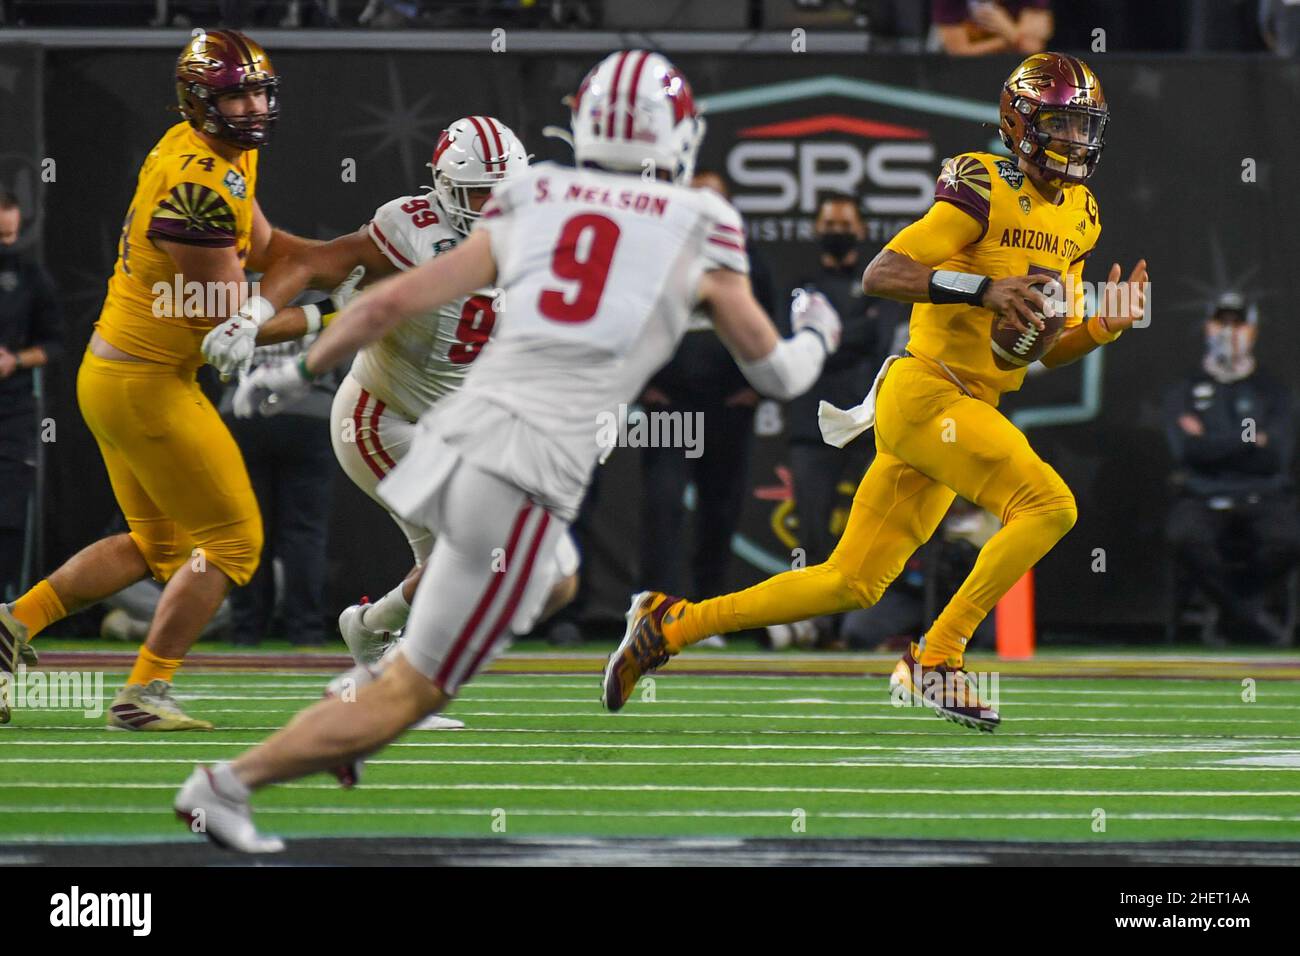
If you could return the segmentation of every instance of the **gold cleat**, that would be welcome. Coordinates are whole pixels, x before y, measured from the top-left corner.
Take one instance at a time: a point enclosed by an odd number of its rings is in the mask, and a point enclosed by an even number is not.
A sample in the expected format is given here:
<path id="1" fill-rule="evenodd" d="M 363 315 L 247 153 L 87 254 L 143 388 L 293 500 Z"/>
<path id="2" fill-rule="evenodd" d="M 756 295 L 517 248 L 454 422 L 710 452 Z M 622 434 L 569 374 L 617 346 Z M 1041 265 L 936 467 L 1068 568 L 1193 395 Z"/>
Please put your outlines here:
<path id="1" fill-rule="evenodd" d="M 109 709 L 107 722 L 110 729 L 156 732 L 215 729 L 212 723 L 190 717 L 183 712 L 171 694 L 172 684 L 158 678 L 147 685 L 128 684 L 119 691 Z"/>
<path id="2" fill-rule="evenodd" d="M 964 671 L 960 660 L 953 659 L 939 665 L 924 665 L 920 663 L 920 646 L 913 642 L 895 667 L 890 681 L 891 697 L 896 703 L 909 702 L 930 708 L 940 717 L 963 726 L 985 732 L 993 732 L 1000 723 L 1000 716 L 995 709 L 980 699 L 974 680 Z"/>
<path id="3" fill-rule="evenodd" d="M 634 596 L 626 616 L 627 624 L 624 637 L 618 647 L 608 660 L 604 673 L 601 702 L 608 711 L 617 712 L 627 702 L 640 678 L 664 665 L 672 655 L 665 641 L 662 630 L 663 618 L 670 607 L 681 599 L 659 592 L 642 592 Z"/>
<path id="4" fill-rule="evenodd" d="M 13 616 L 6 604 L 0 602 L 0 724 L 7 724 L 11 718 L 11 705 L 9 697 L 13 677 L 20 663 L 26 666 L 36 665 L 37 657 L 28 640 L 26 627 Z"/>

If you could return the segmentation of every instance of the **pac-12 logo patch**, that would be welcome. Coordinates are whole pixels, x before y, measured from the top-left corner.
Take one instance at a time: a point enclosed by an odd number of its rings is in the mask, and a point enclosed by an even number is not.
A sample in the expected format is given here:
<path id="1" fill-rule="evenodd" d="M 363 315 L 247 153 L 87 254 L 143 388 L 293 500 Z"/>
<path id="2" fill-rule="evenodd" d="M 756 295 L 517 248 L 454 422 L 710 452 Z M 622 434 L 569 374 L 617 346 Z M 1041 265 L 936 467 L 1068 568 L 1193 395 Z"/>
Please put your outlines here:
<path id="1" fill-rule="evenodd" d="M 1021 188 L 1024 180 L 1024 173 L 1012 162 L 1005 160 L 998 160 L 996 164 L 999 176 L 1012 188 L 1017 190 Z"/>
<path id="2" fill-rule="evenodd" d="M 1021 196 L 1019 199 L 1020 208 L 1023 214 L 1028 215 L 1031 210 L 1031 204 L 1027 196 Z"/>
<path id="3" fill-rule="evenodd" d="M 245 199 L 247 194 L 246 186 L 246 182 L 243 176 L 233 169 L 228 171 L 223 181 L 226 186 L 234 198 L 241 199 Z"/>

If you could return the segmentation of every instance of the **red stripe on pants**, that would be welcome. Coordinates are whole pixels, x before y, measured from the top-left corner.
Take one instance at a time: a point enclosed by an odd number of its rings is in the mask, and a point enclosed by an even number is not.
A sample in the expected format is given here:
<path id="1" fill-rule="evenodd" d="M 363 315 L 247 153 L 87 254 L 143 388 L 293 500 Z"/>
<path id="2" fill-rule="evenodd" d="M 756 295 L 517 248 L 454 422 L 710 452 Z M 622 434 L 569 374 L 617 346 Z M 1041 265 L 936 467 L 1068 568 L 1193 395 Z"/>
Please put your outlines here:
<path id="1" fill-rule="evenodd" d="M 509 569 L 526 520 L 531 512 L 533 506 L 531 502 L 526 502 L 516 519 L 507 544 L 505 556 L 506 571 L 492 573 L 492 579 L 474 611 L 454 643 L 449 654 L 434 679 L 437 684 L 445 688 L 449 677 L 463 652 L 472 640 L 473 635 L 487 612 Z"/>
<path id="2" fill-rule="evenodd" d="M 383 464 L 385 471 L 390 471 L 396 467 L 396 462 L 383 447 L 380 429 L 380 418 L 386 407 L 384 402 L 377 400 L 370 418 L 370 433 L 374 453 L 377 453 Z"/>
<path id="3" fill-rule="evenodd" d="M 544 538 L 551 516 L 545 510 L 528 550 L 522 574 L 515 584 L 506 607 L 493 624 L 489 634 L 489 639 L 484 642 L 461 683 L 467 681 L 477 672 L 488 652 L 498 641 L 502 633 L 509 625 L 520 601 L 532 572 L 536 555 Z"/>
<path id="4" fill-rule="evenodd" d="M 362 389 L 353 413 L 354 431 L 354 440 L 364 462 L 377 477 L 383 479 L 385 472 L 379 463 L 374 460 L 372 454 L 367 450 L 363 436 L 366 427 L 364 421 L 367 403 L 371 397 L 368 392 Z"/>

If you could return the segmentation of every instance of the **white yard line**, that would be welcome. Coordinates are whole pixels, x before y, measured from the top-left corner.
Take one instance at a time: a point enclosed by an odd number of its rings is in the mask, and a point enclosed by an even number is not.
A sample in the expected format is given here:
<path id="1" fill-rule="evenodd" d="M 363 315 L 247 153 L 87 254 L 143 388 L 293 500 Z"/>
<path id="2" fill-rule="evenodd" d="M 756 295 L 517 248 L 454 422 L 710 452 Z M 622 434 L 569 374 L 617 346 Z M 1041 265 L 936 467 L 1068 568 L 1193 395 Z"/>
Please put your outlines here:
<path id="1" fill-rule="evenodd" d="M 1085 744 L 1072 748 L 1059 743 L 1046 746 L 1023 745 L 975 744 L 936 747 L 911 744 L 859 744 L 693 743 L 644 743 L 628 742 L 615 745 L 621 750 L 727 750 L 750 751 L 830 751 L 854 753 L 891 752 L 913 755 L 940 753 L 954 755 L 997 753 L 1016 754 L 1029 752 L 1068 753 L 1072 751 L 1093 755 L 1099 752 L 1110 752 L 1117 755 L 1162 754 L 1171 752 L 1170 747 L 1157 745 L 1108 747 L 1095 744 Z M 257 739 L 234 741 L 187 740 L 159 740 L 141 735 L 132 735 L 132 739 L 118 739 L 83 741 L 10 741 L 11 746 L 40 747 L 216 747 L 249 746 L 261 741 Z M 565 742 L 528 741 L 524 742 L 446 740 L 415 741 L 404 739 L 389 745 L 393 749 L 427 748 L 582 749 L 609 750 L 611 744 L 585 741 Z M 1204 753 L 1300 755 L 1300 750 L 1277 749 L 1265 751 L 1248 751 L 1238 747 L 1191 746 L 1172 748 L 1176 753 Z M 538 729 L 538 733 L 555 733 Z"/>
<path id="2" fill-rule="evenodd" d="M 456 783 L 404 784 L 364 784 L 363 790 L 410 792 L 477 791 L 660 793 L 766 793 L 865 795 L 988 796 L 1109 797 L 1232 798 L 1300 797 L 1300 790 L 1162 790 L 1034 789 L 863 787 L 767 786 L 737 785 L 730 786 L 637 784 L 615 785 L 593 784 L 543 784 L 504 782 L 461 782 Z M 173 782 L 106 782 L 0 781 L 0 789 L 176 790 L 180 784 Z M 337 783 L 291 783 L 277 786 L 276 789 L 338 791 Z"/>
<path id="3" fill-rule="evenodd" d="M 644 734 L 649 732 L 688 736 L 777 736 L 800 737 L 836 736 L 906 738 L 972 739 L 968 735 L 941 724 L 930 722 L 931 730 L 873 728 L 869 730 L 797 729 L 676 728 L 669 731 L 649 731 L 626 727 L 600 727 L 563 730 L 532 727 L 493 727 L 471 726 L 461 730 L 458 735 L 487 734 L 546 734 L 555 736 Z M 1269 734 L 1147 733 L 1123 731 L 1096 732 L 1078 731 L 1019 731 L 1000 728 L 996 735 L 999 740 L 1052 739 L 1075 741 L 1122 739 L 1172 741 L 1190 740 L 1199 741 L 1226 740 L 1247 744 L 1300 741 L 1300 734 Z M 45 725 L 27 731 L 93 734 L 93 739 L 58 742 L 90 745 L 102 741 L 105 730 L 98 718 L 88 718 L 83 724 Z M 271 732 L 281 729 L 282 724 L 217 728 L 215 734 Z M 150 737 L 142 738 L 141 743 L 167 744 L 167 740 Z M 446 715 L 454 717 L 462 712 L 452 709 Z M 18 734 L 18 723 L 9 732 Z M 42 741 L 27 741 L 28 745 L 36 745 Z M 215 709 L 204 713 L 219 713 L 223 711 Z M 411 731 L 423 734 L 431 731 Z M 1143 723 L 1139 718 L 1132 723 Z"/>
<path id="4" fill-rule="evenodd" d="M 604 760 L 597 762 L 582 760 L 505 760 L 421 758 L 392 758 L 367 761 L 367 766 L 561 766 L 573 768 L 640 767 L 672 768 L 683 767 L 798 768 L 822 768 L 852 770 L 876 768 L 966 770 L 970 769 L 1080 771 L 1119 771 L 1149 774 L 1190 771 L 1251 773 L 1300 772 L 1300 767 L 1278 767 L 1199 765 L 1158 766 L 1060 763 L 1052 764 L 1008 762 L 1001 763 L 939 762 L 858 759 L 829 761 L 720 761 L 698 760 L 632 761 Z M 196 760 L 217 759 L 227 755 L 212 755 L 208 757 L 165 758 L 7 758 L 1 763 L 17 765 L 90 765 L 109 764 L 172 765 L 193 766 Z"/>
<path id="5" fill-rule="evenodd" d="M 653 675 L 663 688 L 711 693 L 720 690 L 739 690 L 776 694 L 819 690 L 851 693 L 874 692 L 876 685 L 887 681 L 887 675 L 858 675 L 847 678 L 814 678 L 756 675 L 743 678 L 678 678 L 669 673 Z M 1161 686 L 1143 689 L 1115 688 L 1075 688 L 1065 681 L 1007 675 L 999 673 L 1000 681 L 1010 685 L 1016 695 L 1134 697 L 1183 697 L 1204 698 L 1210 693 L 1222 692 L 1232 696 L 1240 696 L 1241 683 L 1233 678 L 1195 679 L 1197 686 L 1181 689 Z M 182 679 L 176 684 L 180 692 L 242 690 L 317 690 L 322 689 L 333 674 L 307 674 L 286 682 L 291 674 L 276 674 L 263 680 L 251 675 L 233 675 L 230 681 L 205 682 Z M 511 679 L 501 674 L 496 681 L 474 681 L 461 699 L 475 698 L 480 690 L 589 690 L 599 686 L 599 675 L 593 673 L 590 678 L 568 681 L 549 681 L 524 675 Z M 1300 698 L 1300 681 L 1269 681 L 1267 674 L 1257 676 L 1256 693 Z M 1152 678 L 1100 677 L 1089 679 L 1120 682 L 1137 681 L 1158 682 Z M 793 682 L 796 686 L 764 686 L 756 682 L 779 680 Z M 1031 683 L 1052 683 L 1053 687 L 1030 687 Z M 115 688 L 105 692 L 108 698 L 116 692 Z M 1160 679 L 1161 685 L 1172 682 Z"/>
<path id="6" fill-rule="evenodd" d="M 656 711 L 657 704 L 644 703 L 620 717 L 654 720 L 689 719 L 735 720 L 859 721 L 933 720 L 935 715 L 927 708 L 909 705 L 896 707 L 886 703 L 890 713 L 874 714 L 800 714 L 748 712 L 714 713 L 692 711 L 665 713 Z M 1283 715 L 1273 718 L 1256 718 L 1232 716 L 1216 717 L 1185 717 L 1181 708 L 1169 717 L 1139 716 L 1112 717 L 1067 715 L 1051 716 L 1038 716 L 1022 713 L 1013 705 L 1015 722 L 1104 723 L 1164 722 L 1181 724 L 1254 724 L 1296 726 L 1297 720 Z M 467 710 L 457 706 L 448 712 L 457 717 L 519 718 L 586 718 L 602 715 L 598 701 L 591 701 L 589 709 L 556 711 L 486 710 Z M 200 708 L 205 713 L 276 713 L 276 708 L 250 707 Z M 85 707 L 40 707 L 37 711 L 48 713 L 83 713 Z M 274 698 L 289 700 L 300 700 L 296 698 Z M 191 702 L 203 702 L 190 697 Z"/>
<path id="7" fill-rule="evenodd" d="M 774 818 L 789 820 L 793 812 L 787 808 L 752 810 L 705 810 L 683 809 L 646 810 L 587 810 L 551 808 L 509 808 L 506 816 L 529 817 L 680 818 Z M 1032 812 L 1003 814 L 979 812 L 967 813 L 831 811 L 823 812 L 809 811 L 807 819 L 916 820 L 987 820 L 1010 821 L 1039 820 L 1073 820 L 1085 824 L 1091 822 L 1091 813 Z M 367 817 L 384 816 L 481 816 L 492 820 L 496 808 L 370 807 L 268 807 L 257 809 L 258 816 L 299 816 L 318 815 Z M 1107 813 L 1107 820 L 1251 822 L 1300 822 L 1300 816 L 1269 814 L 1197 814 L 1125 813 Z M 0 805 L 0 814 L 160 815 L 160 807 L 32 805 Z"/>
<path id="8" fill-rule="evenodd" d="M 777 706 L 784 705 L 845 707 L 896 708 L 886 695 L 872 694 L 873 699 L 844 700 L 804 699 L 771 700 L 729 697 L 706 700 L 675 700 L 662 693 L 655 701 L 632 701 L 637 707 L 712 706 L 723 708 L 745 705 Z M 1175 702 L 1105 702 L 1077 701 L 1072 703 L 1046 702 L 1038 703 L 1021 700 L 1022 694 L 999 694 L 1001 706 L 1013 705 L 1018 709 L 1034 708 L 1105 709 L 1163 709 L 1185 711 L 1188 705 Z M 210 701 L 267 701 L 272 702 L 291 701 L 313 703 L 321 699 L 319 694 L 309 695 L 208 694 L 191 692 L 194 688 L 183 688 L 185 692 L 176 694 L 178 700 L 200 704 Z M 479 697 L 464 695 L 456 699 L 458 705 L 519 703 L 530 704 L 598 704 L 598 697 L 594 695 L 583 697 Z M 1238 700 L 1232 703 L 1196 703 L 1196 710 L 1277 710 L 1300 711 L 1300 704 L 1257 702 L 1248 703 Z M 55 711 L 81 710 L 81 707 L 44 707 L 40 709 Z M 252 712 L 263 708 L 230 708 L 223 712 Z M 107 702 L 113 699 L 112 693 L 102 698 Z"/>

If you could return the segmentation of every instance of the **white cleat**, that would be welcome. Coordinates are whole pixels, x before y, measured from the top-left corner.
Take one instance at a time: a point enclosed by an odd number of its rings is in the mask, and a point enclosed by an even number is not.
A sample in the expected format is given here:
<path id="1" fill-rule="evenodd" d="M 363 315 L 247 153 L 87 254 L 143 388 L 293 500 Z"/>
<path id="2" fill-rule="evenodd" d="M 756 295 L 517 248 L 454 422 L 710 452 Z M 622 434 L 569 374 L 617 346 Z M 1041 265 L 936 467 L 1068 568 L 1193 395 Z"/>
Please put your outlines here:
<path id="1" fill-rule="evenodd" d="M 282 852 L 286 845 L 279 838 L 263 836 L 257 832 L 248 802 L 219 792 L 209 768 L 200 766 L 196 768 L 177 794 L 174 804 L 176 815 L 188 825 L 192 832 L 204 835 L 213 843 L 225 849 L 252 854 Z"/>
<path id="2" fill-rule="evenodd" d="M 410 730 L 425 731 L 452 730 L 464 729 L 465 724 L 461 721 L 435 714 L 424 718 L 409 728 Z"/>
<path id="3" fill-rule="evenodd" d="M 375 631 L 368 628 L 363 624 L 362 619 L 368 604 L 364 602 L 347 607 L 340 615 L 338 622 L 339 630 L 354 660 L 359 664 L 366 665 L 376 663 L 394 642 L 394 635 L 386 631 Z"/>

